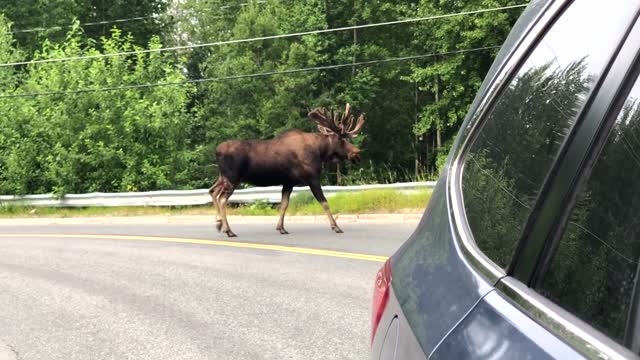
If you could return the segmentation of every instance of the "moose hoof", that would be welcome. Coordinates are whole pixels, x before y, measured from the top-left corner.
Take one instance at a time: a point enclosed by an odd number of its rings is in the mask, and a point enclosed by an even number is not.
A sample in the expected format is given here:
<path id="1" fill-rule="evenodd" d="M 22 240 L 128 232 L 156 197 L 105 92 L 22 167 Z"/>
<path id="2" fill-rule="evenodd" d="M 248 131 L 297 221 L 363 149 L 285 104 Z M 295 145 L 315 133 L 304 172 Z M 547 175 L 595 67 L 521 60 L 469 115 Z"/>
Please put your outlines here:
<path id="1" fill-rule="evenodd" d="M 336 233 L 343 233 L 344 231 L 338 227 L 336 226 L 331 228 L 333 229 L 332 230 Z"/>
<path id="2" fill-rule="evenodd" d="M 224 231 L 227 235 L 227 236 L 231 238 L 232 237 L 237 237 L 237 235 L 230 230 L 226 230 L 228 231 Z"/>
<path id="3" fill-rule="evenodd" d="M 221 232 L 222 226 L 222 221 L 220 220 L 216 220 L 216 227 L 218 232 Z"/>
<path id="4" fill-rule="evenodd" d="M 280 228 L 275 230 L 279 231 L 280 234 L 288 234 L 290 233 L 283 228 Z"/>

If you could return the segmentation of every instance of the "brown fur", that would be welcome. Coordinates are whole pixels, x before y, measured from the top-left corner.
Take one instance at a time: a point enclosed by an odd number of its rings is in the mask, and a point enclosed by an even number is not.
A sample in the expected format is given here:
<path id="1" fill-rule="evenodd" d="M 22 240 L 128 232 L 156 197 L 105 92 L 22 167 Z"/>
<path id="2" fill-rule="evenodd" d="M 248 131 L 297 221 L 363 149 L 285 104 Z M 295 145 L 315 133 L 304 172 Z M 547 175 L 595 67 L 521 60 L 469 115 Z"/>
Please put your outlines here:
<path id="1" fill-rule="evenodd" d="M 350 136 L 334 133 L 310 133 L 297 130 L 291 130 L 271 140 L 233 140 L 224 142 L 216 148 L 216 157 L 220 175 L 217 182 L 208 190 L 221 218 L 217 220 L 217 228 L 231 237 L 236 235 L 231 231 L 226 218 L 226 204 L 236 187 L 242 182 L 258 186 L 268 186 L 283 185 L 280 218 L 276 229 L 286 235 L 283 223 L 284 216 L 292 188 L 298 185 L 307 185 L 323 207 L 333 230 L 337 232 L 342 232 L 334 220 L 320 186 L 320 178 L 323 163 L 347 160 L 356 161 L 360 160 L 360 150 L 348 141 Z"/>

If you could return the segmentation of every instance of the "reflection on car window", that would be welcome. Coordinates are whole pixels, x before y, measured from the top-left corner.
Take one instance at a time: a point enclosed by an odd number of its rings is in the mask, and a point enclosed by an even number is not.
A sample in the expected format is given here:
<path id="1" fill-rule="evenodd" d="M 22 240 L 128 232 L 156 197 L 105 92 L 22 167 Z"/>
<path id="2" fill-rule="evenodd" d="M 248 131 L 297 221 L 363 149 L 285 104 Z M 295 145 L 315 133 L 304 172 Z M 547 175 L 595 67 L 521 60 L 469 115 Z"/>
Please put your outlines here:
<path id="1" fill-rule="evenodd" d="M 619 115 L 585 188 L 581 193 L 566 230 L 559 244 L 556 254 L 548 271 L 539 288 L 540 292 L 622 343 L 625 332 L 626 321 L 634 285 L 637 280 L 638 260 L 640 256 L 640 184 L 638 180 L 640 174 L 640 81 L 637 81 Z"/>
<path id="2" fill-rule="evenodd" d="M 631 16 L 625 16 L 622 1 L 604 4 L 597 12 L 587 1 L 578 1 L 573 4 L 552 27 L 535 49 L 512 81 L 496 101 L 465 160 L 462 183 L 464 201 L 467 219 L 476 243 L 483 252 L 499 266 L 506 267 L 509 263 L 516 244 L 545 177 L 587 97 L 629 24 Z"/>

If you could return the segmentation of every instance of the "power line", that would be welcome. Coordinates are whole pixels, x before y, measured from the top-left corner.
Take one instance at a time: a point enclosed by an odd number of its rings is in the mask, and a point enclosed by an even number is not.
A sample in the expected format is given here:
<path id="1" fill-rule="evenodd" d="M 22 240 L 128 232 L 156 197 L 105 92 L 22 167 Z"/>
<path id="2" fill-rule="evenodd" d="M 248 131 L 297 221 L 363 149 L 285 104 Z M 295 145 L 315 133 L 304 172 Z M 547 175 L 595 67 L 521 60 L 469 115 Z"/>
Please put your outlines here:
<path id="1" fill-rule="evenodd" d="M 150 15 L 152 16 L 136 17 L 122 19 L 108 20 L 96 22 L 82 23 L 80 25 L 81 27 L 102 25 L 116 23 L 122 23 L 134 21 L 139 21 L 151 18 L 157 18 L 165 15 Z M 7 32 L 1 33 L 4 35 L 10 34 L 25 33 L 42 32 L 52 30 L 59 30 L 71 28 L 74 26 L 72 25 L 66 25 L 64 26 L 57 26 L 45 28 L 41 27 L 37 28 L 15 30 Z"/>
<path id="2" fill-rule="evenodd" d="M 250 4 L 251 3 L 246 2 L 244 3 L 234 4 L 222 6 L 221 5 L 220 9 L 225 9 L 235 7 L 243 7 Z M 255 3 L 260 4 L 268 2 L 265 0 L 257 0 L 259 1 L 255 1 Z"/>
<path id="3" fill-rule="evenodd" d="M 159 18 L 164 17 L 174 18 L 174 15 L 168 14 L 159 14 L 155 15 L 109 20 L 94 22 L 81 23 L 80 26 L 82 27 L 103 25 L 110 24 L 116 24 L 155 18 Z M 41 32 L 48 31 L 54 31 L 66 29 L 74 27 L 72 25 L 67 25 L 63 26 L 42 27 L 27 29 L 20 29 L 2 33 L 4 35 L 10 34 L 27 33 Z M 221 11 L 222 10 L 234 7 L 242 7 L 247 5 L 250 3 L 241 3 L 239 4 L 225 5 L 220 7 Z M 264 0 L 259 0 L 255 2 L 259 4 L 267 2 Z"/>
<path id="4" fill-rule="evenodd" d="M 4 67 L 45 63 L 63 62 L 103 58 L 147 53 L 162 52 L 217 46 L 267 40 L 294 37 L 316 34 L 329 33 L 357 29 L 370 28 L 391 25 L 408 23 L 445 18 L 467 15 L 471 15 L 489 12 L 505 10 L 523 7 L 527 6 L 527 4 L 516 5 L 455 13 L 416 18 L 377 23 L 350 26 L 301 32 L 267 36 L 232 40 L 172 47 L 113 53 L 93 55 L 28 61 L 0 64 L 0 68 Z"/>
<path id="5" fill-rule="evenodd" d="M 333 69 L 356 66 L 362 66 L 393 62 L 413 60 L 432 57 L 460 54 L 495 49 L 499 48 L 500 46 L 485 47 L 459 50 L 452 51 L 400 57 L 341 64 L 319 66 L 295 69 L 248 74 L 234 75 L 221 77 L 157 83 L 139 84 L 100 88 L 90 89 L 83 89 L 64 91 L 52 91 L 46 92 L 0 95 L 0 99 L 46 96 L 57 95 L 67 95 L 84 93 L 103 92 L 121 90 L 137 89 L 158 87 L 183 85 L 193 83 L 200 83 L 220 81 L 260 77 L 298 73 L 322 70 Z"/>

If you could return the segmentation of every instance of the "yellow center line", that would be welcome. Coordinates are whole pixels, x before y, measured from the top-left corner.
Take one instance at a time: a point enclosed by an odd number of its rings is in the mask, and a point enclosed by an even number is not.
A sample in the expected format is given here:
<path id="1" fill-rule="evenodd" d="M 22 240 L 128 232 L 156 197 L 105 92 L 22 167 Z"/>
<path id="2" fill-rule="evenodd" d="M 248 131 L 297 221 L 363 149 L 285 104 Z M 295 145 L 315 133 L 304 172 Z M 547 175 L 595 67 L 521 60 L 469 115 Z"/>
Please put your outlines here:
<path id="1" fill-rule="evenodd" d="M 65 238 L 117 240 L 134 241 L 148 241 L 210 245 L 241 248 L 246 248 L 313 255 L 381 262 L 387 261 L 387 257 L 383 256 L 355 253 L 319 249 L 277 245 L 229 241 L 167 237 L 143 236 L 117 235 L 72 234 L 0 234 L 0 238 Z"/>

